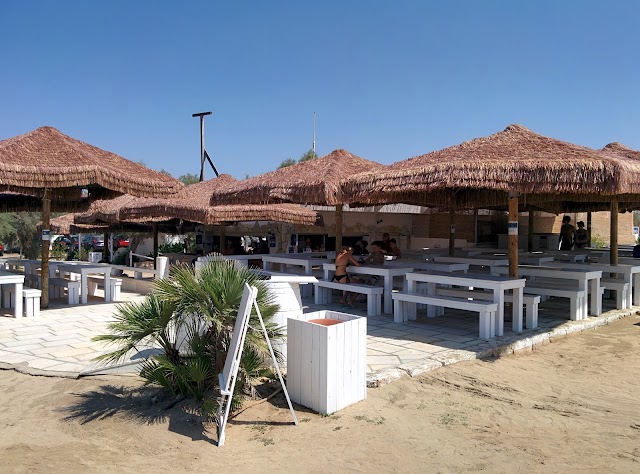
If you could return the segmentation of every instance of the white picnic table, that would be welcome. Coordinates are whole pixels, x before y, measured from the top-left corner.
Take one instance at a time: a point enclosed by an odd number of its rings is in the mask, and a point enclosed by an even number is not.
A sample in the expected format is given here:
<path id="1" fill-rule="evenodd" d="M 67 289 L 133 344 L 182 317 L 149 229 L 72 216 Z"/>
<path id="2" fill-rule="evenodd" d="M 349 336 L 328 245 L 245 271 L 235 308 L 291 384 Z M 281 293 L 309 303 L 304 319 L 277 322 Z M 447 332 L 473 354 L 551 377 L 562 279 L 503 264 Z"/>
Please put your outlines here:
<path id="1" fill-rule="evenodd" d="M 372 265 L 348 266 L 346 271 L 351 274 L 359 274 L 379 276 L 383 277 L 384 281 L 384 288 L 383 292 L 384 300 L 383 312 L 390 315 L 393 311 L 393 304 L 392 300 L 393 280 L 394 277 L 403 277 L 414 269 L 410 265 L 398 267 L 386 265 L 389 262 L 385 262 L 385 265 Z M 330 280 L 329 273 L 335 271 L 335 263 L 326 263 L 322 265 L 324 274 L 324 280 Z"/>
<path id="2" fill-rule="evenodd" d="M 586 268 L 597 270 L 602 270 L 603 274 L 617 274 L 622 275 L 623 281 L 629 285 L 629 289 L 627 307 L 630 308 L 635 303 L 636 305 L 640 304 L 640 262 L 636 265 L 625 264 L 611 265 L 607 263 L 588 263 L 584 264 L 555 262 L 547 265 L 549 266 L 582 270 Z"/>
<path id="3" fill-rule="evenodd" d="M 513 331 L 522 332 L 523 310 L 523 289 L 526 283 L 524 279 L 482 274 L 431 272 L 413 272 L 405 275 L 408 292 L 415 293 L 416 283 L 427 283 L 427 294 L 435 297 L 437 285 L 448 285 L 488 289 L 493 292 L 493 301 L 498 307 L 494 322 L 491 326 L 492 336 L 502 336 L 504 332 L 504 312 L 505 294 L 508 290 L 513 292 L 513 302 L 512 325 Z M 410 314 L 415 318 L 416 305 L 410 303 Z M 428 308 L 427 316 L 431 316 L 435 314 L 432 308 Z"/>
<path id="4" fill-rule="evenodd" d="M 448 273 L 455 272 L 462 272 L 466 273 L 469 269 L 469 263 L 442 263 L 423 261 L 400 259 L 402 260 L 395 260 L 385 261 L 385 266 L 400 268 L 410 266 L 416 271 L 418 270 L 439 271 Z"/>
<path id="5" fill-rule="evenodd" d="M 561 267 L 546 267 L 540 266 L 518 265 L 518 272 L 519 276 L 524 276 L 576 281 L 578 285 L 578 290 L 583 291 L 590 295 L 591 311 L 592 315 L 597 316 L 602 313 L 602 301 L 600 289 L 600 280 L 602 277 L 602 270 L 598 270 L 590 269 L 585 265 L 584 269 L 572 269 Z M 492 274 L 504 274 L 508 273 L 508 268 L 502 267 L 497 267 L 492 269 Z M 581 313 L 585 319 L 589 313 L 588 310 L 588 302 L 586 297 L 583 302 L 583 307 Z"/>
<path id="6" fill-rule="evenodd" d="M 484 266 L 492 268 L 500 266 L 509 266 L 509 259 L 505 256 L 485 256 L 479 257 L 475 256 L 461 257 L 439 256 L 434 256 L 432 260 L 439 263 L 461 263 L 468 264 L 471 266 Z"/>
<path id="7" fill-rule="evenodd" d="M 79 274 L 81 277 L 81 304 L 87 304 L 88 286 L 88 275 L 93 274 L 100 274 L 104 275 L 104 298 L 105 302 L 111 302 L 111 284 L 110 279 L 112 267 L 108 264 L 90 263 L 61 263 L 57 264 L 57 268 L 60 273 L 66 273 Z"/>
<path id="8" fill-rule="evenodd" d="M 5 285 L 14 285 L 15 293 L 15 297 L 14 316 L 17 318 L 22 317 L 23 307 L 23 295 L 22 297 L 24 282 L 24 275 L 19 274 L 15 273 L 5 270 L 0 270 L 0 286 Z"/>
<path id="9" fill-rule="evenodd" d="M 272 269 L 274 264 L 279 264 L 285 267 L 288 266 L 297 266 L 302 268 L 304 275 L 313 276 L 313 266 L 320 264 L 312 259 L 296 257 L 292 255 L 301 255 L 299 254 L 272 254 L 270 255 L 262 255 L 263 269 L 269 273 Z M 303 296 L 307 297 L 312 294 L 312 285 L 308 285 L 302 288 Z"/>

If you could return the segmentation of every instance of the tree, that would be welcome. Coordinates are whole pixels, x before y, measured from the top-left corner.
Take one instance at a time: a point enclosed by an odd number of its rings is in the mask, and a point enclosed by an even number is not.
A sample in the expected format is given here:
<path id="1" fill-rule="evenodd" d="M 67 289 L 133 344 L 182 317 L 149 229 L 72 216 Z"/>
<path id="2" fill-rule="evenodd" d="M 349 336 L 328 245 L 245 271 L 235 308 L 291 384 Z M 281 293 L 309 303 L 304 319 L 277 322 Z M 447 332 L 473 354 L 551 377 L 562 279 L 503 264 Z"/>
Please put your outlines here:
<path id="1" fill-rule="evenodd" d="M 177 179 L 186 185 L 194 184 L 199 182 L 199 176 L 189 173 L 185 173 L 187 174 L 182 175 Z"/>
<path id="2" fill-rule="evenodd" d="M 287 158 L 280 163 L 278 169 L 294 165 L 295 164 L 318 158 L 318 155 L 311 149 L 306 152 L 307 153 L 302 154 L 298 160 L 291 158 Z"/>
<path id="3" fill-rule="evenodd" d="M 280 169 L 286 167 L 291 166 L 296 164 L 296 160 L 295 160 L 291 158 L 286 158 L 288 159 L 283 160 L 278 167 L 278 169 Z"/>
<path id="4" fill-rule="evenodd" d="M 311 149 L 305 153 L 298 159 L 298 163 L 301 163 L 310 160 L 317 159 L 318 155 Z"/>
<path id="5" fill-rule="evenodd" d="M 26 257 L 30 259 L 36 259 L 40 251 L 40 241 L 37 229 L 37 224 L 40 219 L 40 213 L 21 212 L 15 214 L 15 225 L 17 238 L 21 249 L 21 253 Z"/>
<path id="6" fill-rule="evenodd" d="M 176 265 L 172 267 L 169 278 L 156 281 L 152 292 L 144 301 L 119 305 L 115 317 L 116 321 L 108 326 L 110 334 L 97 336 L 92 340 L 114 345 L 118 348 L 96 359 L 115 364 L 132 352 L 153 346 L 162 348 L 162 353 L 151 356 L 143 366 L 140 375 L 149 383 L 168 389 L 175 395 L 179 394 L 203 401 L 203 412 L 212 413 L 219 374 L 223 369 L 243 291 L 245 281 L 258 289 L 257 302 L 270 337 L 275 342 L 283 337 L 282 329 L 271 321 L 278 308 L 273 296 L 255 273 L 244 267 L 236 266 L 234 261 L 211 261 L 202 266 L 196 274 L 189 265 Z M 238 395 L 252 393 L 252 379 L 270 374 L 270 353 L 257 320 L 257 314 L 252 313 L 234 393 L 234 405 L 238 406 Z"/>

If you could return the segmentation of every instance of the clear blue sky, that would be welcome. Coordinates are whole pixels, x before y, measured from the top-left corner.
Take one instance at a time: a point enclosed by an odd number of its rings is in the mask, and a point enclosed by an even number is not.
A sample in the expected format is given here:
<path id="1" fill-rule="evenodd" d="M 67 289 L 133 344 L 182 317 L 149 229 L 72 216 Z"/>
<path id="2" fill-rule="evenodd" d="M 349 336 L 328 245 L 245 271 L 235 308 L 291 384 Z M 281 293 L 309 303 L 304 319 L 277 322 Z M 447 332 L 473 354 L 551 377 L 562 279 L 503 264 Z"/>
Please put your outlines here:
<path id="1" fill-rule="evenodd" d="M 503 130 L 510 123 L 520 123 L 539 133 L 597 149 L 614 140 L 640 150 L 640 2 L 635 0 L 437 1 L 174 1 L 152 0 L 67 1 L 3 0 L 0 4 L 0 139 L 8 138 L 48 124 L 76 138 L 171 174 L 199 173 L 199 127 L 193 112 L 214 111 L 206 122 L 206 145 L 218 169 L 239 178 L 272 170 L 286 157 L 296 158 L 311 148 L 313 112 L 317 112 L 317 151 L 320 156 L 342 147 L 362 157 L 386 164 Z"/>

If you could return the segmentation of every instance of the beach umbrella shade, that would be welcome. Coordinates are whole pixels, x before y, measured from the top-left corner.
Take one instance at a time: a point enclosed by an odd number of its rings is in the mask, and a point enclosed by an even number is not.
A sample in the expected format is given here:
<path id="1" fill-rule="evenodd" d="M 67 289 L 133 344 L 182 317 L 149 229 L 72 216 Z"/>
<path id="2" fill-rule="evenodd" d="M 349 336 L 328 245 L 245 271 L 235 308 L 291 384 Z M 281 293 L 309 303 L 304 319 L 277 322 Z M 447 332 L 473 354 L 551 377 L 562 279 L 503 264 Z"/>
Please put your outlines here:
<path id="1" fill-rule="evenodd" d="M 588 205 L 593 202 L 611 202 L 624 193 L 637 194 L 640 190 L 640 163 L 609 151 L 595 150 L 540 135 L 520 125 L 510 125 L 504 131 L 392 164 L 380 172 L 362 174 L 343 180 L 342 191 L 345 201 L 366 204 L 405 203 L 454 209 L 469 209 L 508 205 L 510 226 L 509 238 L 510 260 L 510 275 L 517 275 L 517 223 L 518 199 L 544 207 L 545 203 L 554 203 L 561 200 Z"/>
<path id="2" fill-rule="evenodd" d="M 341 246 L 342 234 L 342 206 L 347 202 L 343 196 L 340 184 L 343 179 L 362 172 L 380 170 L 385 167 L 380 164 L 357 156 L 344 149 L 338 149 L 321 158 L 309 160 L 225 186 L 213 193 L 211 197 L 211 204 L 266 204 L 287 202 L 291 203 L 336 206 L 336 247 Z"/>
<path id="3" fill-rule="evenodd" d="M 174 194 L 183 187 L 181 183 L 168 175 L 151 170 L 142 165 L 63 134 L 54 128 L 45 126 L 23 135 L 0 141 L 0 192 L 12 192 L 35 197 L 42 202 L 43 231 L 49 231 L 50 212 L 62 202 L 87 203 L 95 199 L 126 193 L 146 197 L 159 197 Z M 41 307 L 48 308 L 48 270 L 49 246 L 45 244 L 42 248 L 42 288 Z"/>

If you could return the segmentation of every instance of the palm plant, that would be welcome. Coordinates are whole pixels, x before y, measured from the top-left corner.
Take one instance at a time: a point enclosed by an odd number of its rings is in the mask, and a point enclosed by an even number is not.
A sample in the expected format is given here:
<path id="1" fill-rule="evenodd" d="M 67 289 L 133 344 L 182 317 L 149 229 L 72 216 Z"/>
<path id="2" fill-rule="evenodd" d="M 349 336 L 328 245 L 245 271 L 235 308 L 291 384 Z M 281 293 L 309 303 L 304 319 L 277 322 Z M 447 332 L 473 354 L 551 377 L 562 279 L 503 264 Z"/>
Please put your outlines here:
<path id="1" fill-rule="evenodd" d="M 109 334 L 97 336 L 93 339 L 117 346 L 115 350 L 100 356 L 98 360 L 108 363 L 118 363 L 133 352 L 152 347 L 160 348 L 162 352 L 149 358 L 142 367 L 140 374 L 148 383 L 165 387 L 175 395 L 180 394 L 202 400 L 217 387 L 219 373 L 223 369 L 244 287 L 245 282 L 258 288 L 257 302 L 271 341 L 283 338 L 282 329 L 270 321 L 279 308 L 263 281 L 247 268 L 238 266 L 232 261 L 212 261 L 204 264 L 196 274 L 190 266 L 182 264 L 172 267 L 168 279 L 156 280 L 152 293 L 141 302 L 119 305 L 115 321 L 109 325 Z M 256 315 L 252 313 L 246 338 L 237 380 L 233 403 L 237 406 L 241 394 L 252 395 L 252 382 L 255 378 L 271 374 L 271 356 Z"/>

